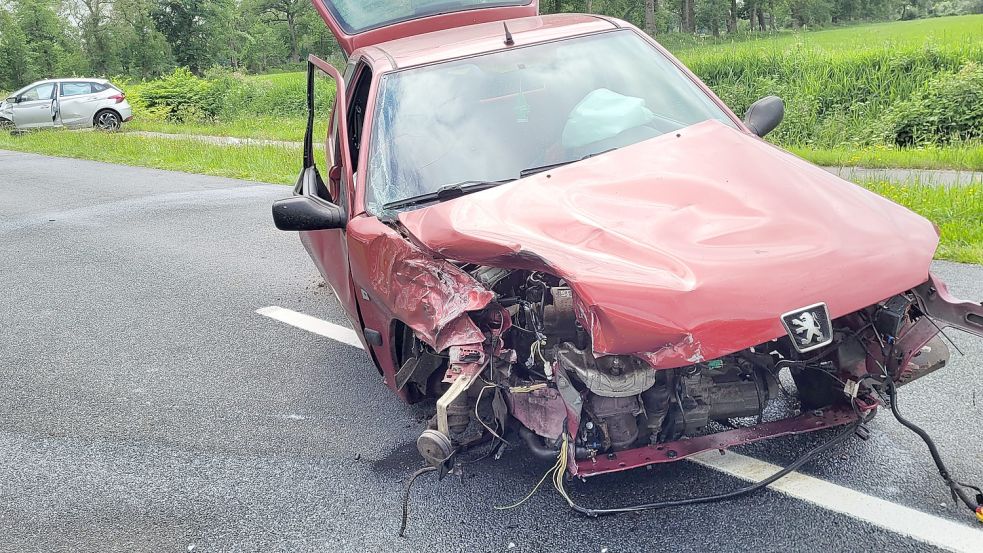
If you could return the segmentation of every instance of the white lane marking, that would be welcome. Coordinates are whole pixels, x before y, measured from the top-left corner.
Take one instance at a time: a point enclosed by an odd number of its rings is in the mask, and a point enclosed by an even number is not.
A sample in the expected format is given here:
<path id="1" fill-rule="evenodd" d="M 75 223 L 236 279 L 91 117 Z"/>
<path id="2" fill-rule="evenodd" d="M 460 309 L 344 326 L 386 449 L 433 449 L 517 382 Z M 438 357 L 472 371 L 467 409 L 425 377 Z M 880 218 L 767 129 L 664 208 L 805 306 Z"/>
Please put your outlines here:
<path id="1" fill-rule="evenodd" d="M 256 313 L 285 323 L 290 325 L 351 346 L 363 349 L 360 339 L 354 330 L 341 326 L 295 311 L 277 306 L 269 306 L 257 310 Z"/>
<path id="2" fill-rule="evenodd" d="M 769 486 L 771 489 L 829 510 L 850 516 L 907 537 L 953 552 L 979 553 L 983 542 L 983 531 L 862 493 L 852 489 L 797 472 L 793 472 Z M 752 482 L 760 482 L 783 468 L 764 461 L 731 452 L 721 456 L 716 450 L 689 457 L 691 461 L 734 477 Z"/>
<path id="3" fill-rule="evenodd" d="M 943 549 L 960 553 L 978 553 L 983 542 L 983 532 L 971 527 L 906 507 L 835 484 L 797 472 L 793 472 L 768 487 L 773 490 L 835 512 L 841 513 L 891 531 Z M 740 479 L 752 482 L 759 482 L 784 468 L 770 463 L 728 451 L 725 456 L 713 451 L 689 457 L 690 461 Z M 275 306 L 256 310 L 260 314 L 325 337 L 357 347 L 362 348 L 355 331 L 297 312 Z"/>

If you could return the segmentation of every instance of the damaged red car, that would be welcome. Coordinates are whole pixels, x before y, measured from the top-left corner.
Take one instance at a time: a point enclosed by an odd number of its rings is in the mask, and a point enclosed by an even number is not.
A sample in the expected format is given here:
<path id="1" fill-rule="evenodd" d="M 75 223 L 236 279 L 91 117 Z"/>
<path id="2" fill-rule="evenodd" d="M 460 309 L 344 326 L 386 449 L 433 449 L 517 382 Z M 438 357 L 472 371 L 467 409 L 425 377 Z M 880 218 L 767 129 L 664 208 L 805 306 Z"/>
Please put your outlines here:
<path id="1" fill-rule="evenodd" d="M 312 125 L 305 141 L 304 169 L 292 196 L 272 206 L 277 228 L 300 232 L 301 241 L 334 292 L 387 385 L 406 402 L 433 401 L 437 411 L 417 442 L 422 456 L 433 467 L 452 467 L 455 456 L 477 445 L 517 435 L 534 454 L 556 461 L 556 472 L 585 477 L 682 459 L 697 453 L 795 433 L 842 427 L 837 437 L 865 433 L 864 422 L 882 405 L 896 406 L 896 388 L 945 366 L 949 355 L 941 330 L 950 326 L 983 336 L 983 306 L 953 299 L 929 269 L 940 235 L 931 222 L 859 186 L 846 182 L 762 140 L 781 120 L 785 109 L 779 97 L 762 98 L 740 119 L 660 44 L 627 22 L 594 15 L 538 15 L 537 0 L 446 0 L 397 3 L 313 0 L 349 58 L 344 73 L 312 56 L 307 76 L 313 123 L 313 82 L 320 72 L 334 80 L 338 91 L 326 144 L 328 167 L 323 177 L 314 163 Z M 785 393 L 796 397 L 786 417 L 762 419 L 765 407 Z M 973 495 L 943 475 L 969 504 Z M 787 373 L 796 390 L 781 383 Z"/>

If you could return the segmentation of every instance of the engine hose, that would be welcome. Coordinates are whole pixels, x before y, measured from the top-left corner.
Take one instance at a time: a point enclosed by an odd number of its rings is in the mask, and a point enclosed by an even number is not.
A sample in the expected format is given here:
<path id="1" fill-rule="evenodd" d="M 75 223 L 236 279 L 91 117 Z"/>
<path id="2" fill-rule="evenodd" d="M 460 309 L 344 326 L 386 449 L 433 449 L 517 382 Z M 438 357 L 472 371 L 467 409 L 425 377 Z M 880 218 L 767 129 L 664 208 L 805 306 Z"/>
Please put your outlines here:
<path id="1" fill-rule="evenodd" d="M 586 508 L 575 503 L 565 494 L 565 498 L 572 510 L 590 517 L 643 511 L 710 503 L 728 500 L 757 492 L 806 464 L 822 453 L 844 442 L 854 434 L 859 426 L 871 418 L 860 417 L 854 422 L 827 442 L 805 453 L 791 464 L 758 483 L 725 493 L 707 496 L 657 502 L 626 507 L 594 509 Z"/>
<path id="2" fill-rule="evenodd" d="M 519 434 L 532 454 L 536 457 L 546 460 L 556 460 L 559 453 L 559 449 L 552 449 L 546 446 L 541 438 L 526 427 L 519 424 Z M 581 447 L 577 447 L 575 451 L 576 458 L 581 458 L 588 455 L 587 450 Z"/>
<path id="3" fill-rule="evenodd" d="M 533 432 L 524 426 L 519 426 L 519 433 L 525 443 L 532 454 L 539 458 L 549 460 L 555 460 L 558 454 L 557 450 L 548 448 Z"/>
<path id="4" fill-rule="evenodd" d="M 927 432 L 907 419 L 899 412 L 897 398 L 897 388 L 893 379 L 888 378 L 888 390 L 892 414 L 899 423 L 913 432 L 921 438 L 927 446 L 940 475 L 945 483 L 949 487 L 954 498 L 958 497 L 969 509 L 975 513 L 981 522 L 983 522 L 983 496 L 974 497 L 965 489 L 970 487 L 954 481 L 943 461 L 936 445 Z"/>

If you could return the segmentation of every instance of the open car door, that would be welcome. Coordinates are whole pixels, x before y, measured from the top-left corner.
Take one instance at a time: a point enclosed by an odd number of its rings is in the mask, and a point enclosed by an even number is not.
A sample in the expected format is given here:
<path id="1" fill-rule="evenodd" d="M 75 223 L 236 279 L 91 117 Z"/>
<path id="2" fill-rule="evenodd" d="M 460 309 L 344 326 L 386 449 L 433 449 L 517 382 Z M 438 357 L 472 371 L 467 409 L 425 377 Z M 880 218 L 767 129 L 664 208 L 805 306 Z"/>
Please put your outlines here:
<path id="1" fill-rule="evenodd" d="M 350 160 L 348 131 L 345 114 L 348 100 L 344 79 L 338 70 L 312 54 L 308 59 L 307 82 L 307 97 L 308 119 L 305 133 L 302 171 L 294 190 L 294 196 L 274 203 L 273 216 L 278 229 L 300 232 L 300 239 L 327 283 L 332 289 L 360 337 L 360 317 L 354 296 L 346 244 L 345 229 L 350 219 L 353 175 Z M 319 74 L 327 75 L 336 85 L 336 95 L 331 124 L 326 143 L 328 170 L 326 183 L 316 167 L 314 154 L 315 88 L 315 77 Z"/>
<path id="2" fill-rule="evenodd" d="M 313 4 L 334 35 L 342 49 L 349 55 L 356 49 L 400 38 L 456 27 L 537 15 L 539 0 L 312 0 Z"/>

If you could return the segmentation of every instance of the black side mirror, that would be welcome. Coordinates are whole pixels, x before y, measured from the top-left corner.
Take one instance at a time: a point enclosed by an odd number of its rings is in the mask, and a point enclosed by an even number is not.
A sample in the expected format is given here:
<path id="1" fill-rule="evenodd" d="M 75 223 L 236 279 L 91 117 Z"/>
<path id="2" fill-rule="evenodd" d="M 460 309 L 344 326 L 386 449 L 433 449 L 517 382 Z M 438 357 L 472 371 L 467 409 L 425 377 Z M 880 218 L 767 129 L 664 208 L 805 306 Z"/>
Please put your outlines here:
<path id="1" fill-rule="evenodd" d="M 753 103 L 748 109 L 743 119 L 747 127 L 759 137 L 764 137 L 778 126 L 782 121 L 784 117 L 785 109 L 783 100 L 777 96 L 767 96 Z"/>
<path id="2" fill-rule="evenodd" d="M 275 226 L 281 231 L 311 231 L 335 229 L 343 229 L 348 221 L 344 208 L 321 198 L 327 197 L 329 191 L 315 166 L 313 148 L 314 102 L 314 66 L 309 62 L 307 76 L 307 99 L 308 117 L 304 143 L 304 158 L 302 171 L 294 190 L 295 196 L 277 201 L 273 205 L 272 210 Z"/>
<path id="3" fill-rule="evenodd" d="M 18 96 L 13 96 L 6 99 L 6 102 L 11 104 L 15 104 L 20 103 L 22 97 Z"/>
<path id="4" fill-rule="evenodd" d="M 344 228 L 346 221 L 345 211 L 336 205 L 312 196 L 302 195 L 276 201 L 273 205 L 272 211 L 275 225 L 279 230 L 288 231 L 311 231 Z"/>

